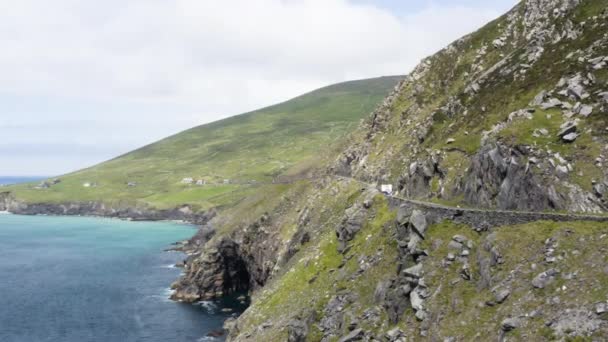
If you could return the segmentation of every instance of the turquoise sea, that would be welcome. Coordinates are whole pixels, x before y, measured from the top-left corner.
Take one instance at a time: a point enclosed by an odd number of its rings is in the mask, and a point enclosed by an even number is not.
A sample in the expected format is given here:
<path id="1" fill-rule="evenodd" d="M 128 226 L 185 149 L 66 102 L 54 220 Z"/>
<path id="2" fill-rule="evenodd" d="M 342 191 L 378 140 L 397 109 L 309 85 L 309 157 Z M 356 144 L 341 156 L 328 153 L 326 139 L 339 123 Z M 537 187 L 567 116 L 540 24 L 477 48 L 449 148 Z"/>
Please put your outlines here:
<path id="1" fill-rule="evenodd" d="M 180 275 L 180 269 L 173 268 L 172 264 L 184 258 L 182 253 L 162 251 L 172 243 L 192 236 L 195 230 L 192 226 L 163 222 L 134 222 L 97 218 L 26 216 L 0 214 L 0 342 L 15 342 L 59 341 L 63 342 L 154 341 L 194 341 L 223 340 L 206 337 L 208 333 L 220 328 L 230 313 L 222 313 L 222 307 L 232 307 L 237 311 L 243 309 L 228 301 L 202 303 L 195 306 L 169 301 L 169 285 Z"/>
<path id="2" fill-rule="evenodd" d="M 0 186 L 5 185 L 15 184 L 22 183 L 38 181 L 45 179 L 44 177 L 38 177 L 32 176 L 28 177 L 6 176 L 0 176 Z"/>

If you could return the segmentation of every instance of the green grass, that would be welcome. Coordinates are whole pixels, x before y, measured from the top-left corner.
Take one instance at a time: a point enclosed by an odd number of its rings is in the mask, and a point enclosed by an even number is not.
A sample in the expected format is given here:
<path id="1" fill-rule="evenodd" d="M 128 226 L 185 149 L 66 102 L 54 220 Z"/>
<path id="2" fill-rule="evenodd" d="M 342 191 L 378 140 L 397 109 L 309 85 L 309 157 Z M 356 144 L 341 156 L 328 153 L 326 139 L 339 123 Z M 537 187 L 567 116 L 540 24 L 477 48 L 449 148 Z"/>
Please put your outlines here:
<path id="1" fill-rule="evenodd" d="M 183 204 L 193 204 L 203 208 L 229 204 L 254 191 L 250 186 L 225 185 L 199 187 L 179 183 L 184 178 L 204 179 L 211 183 L 221 184 L 225 178 L 235 182 L 246 182 L 271 183 L 274 177 L 284 174 L 295 176 L 302 174 L 315 167 L 328 146 L 338 143 L 347 134 L 356 128 L 360 119 L 369 114 L 402 77 L 395 76 L 347 82 L 323 88 L 274 106 L 193 128 L 104 163 L 60 177 L 62 182 L 47 189 L 33 189 L 34 184 L 21 185 L 7 188 L 18 198 L 27 202 L 53 202 L 102 201 L 106 203 L 138 203 L 160 208 L 167 208 Z M 86 182 L 96 182 L 99 186 L 85 189 L 82 185 Z M 138 182 L 136 187 L 128 187 L 127 182 Z"/>

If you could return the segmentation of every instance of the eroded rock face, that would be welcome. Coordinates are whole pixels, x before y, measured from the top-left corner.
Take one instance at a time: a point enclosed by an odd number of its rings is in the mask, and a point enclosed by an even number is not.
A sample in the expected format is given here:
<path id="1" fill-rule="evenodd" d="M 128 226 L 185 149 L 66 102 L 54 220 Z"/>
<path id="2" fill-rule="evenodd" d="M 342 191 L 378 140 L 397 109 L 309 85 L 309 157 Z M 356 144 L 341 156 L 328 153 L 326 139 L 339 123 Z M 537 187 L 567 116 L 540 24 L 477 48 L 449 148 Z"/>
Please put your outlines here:
<path id="1" fill-rule="evenodd" d="M 207 300 L 237 293 L 247 293 L 264 285 L 270 276 L 278 259 L 278 249 L 281 241 L 270 238 L 270 232 L 264 227 L 271 223 L 268 215 L 263 215 L 260 219 L 250 225 L 245 229 L 237 231 L 231 236 L 224 236 L 212 239 L 199 248 L 201 254 L 194 254 L 190 256 L 186 264 L 185 274 L 173 284 L 174 293 L 171 299 L 187 302 L 195 302 L 201 300 Z"/>
<path id="2" fill-rule="evenodd" d="M 488 207 L 495 207 L 506 210 L 524 210 L 541 211 L 549 209 L 561 209 L 565 207 L 564 200 L 554 192 L 551 186 L 544 186 L 542 180 L 527 169 L 523 154 L 519 151 L 499 145 L 487 146 L 474 156 L 467 175 L 463 178 L 462 186 L 466 202 L 475 206 Z"/>
<path id="3" fill-rule="evenodd" d="M 195 273 L 189 273 L 184 277 L 176 282 L 172 287 L 176 290 L 171 299 L 187 302 L 195 302 L 199 300 L 207 300 L 235 293 L 243 292 L 247 292 L 251 285 L 251 277 L 248 270 L 238 245 L 235 242 L 228 239 L 223 239 L 213 248 L 207 249 L 202 256 L 196 259 L 193 263 L 192 268 L 196 268 Z"/>

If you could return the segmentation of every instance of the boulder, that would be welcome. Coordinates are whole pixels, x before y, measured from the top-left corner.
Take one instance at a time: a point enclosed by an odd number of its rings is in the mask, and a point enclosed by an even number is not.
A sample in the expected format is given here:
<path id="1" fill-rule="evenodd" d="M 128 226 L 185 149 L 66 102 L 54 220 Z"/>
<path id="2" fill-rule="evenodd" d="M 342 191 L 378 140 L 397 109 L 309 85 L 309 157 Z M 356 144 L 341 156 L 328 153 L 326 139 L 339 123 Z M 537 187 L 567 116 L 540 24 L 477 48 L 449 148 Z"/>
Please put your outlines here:
<path id="1" fill-rule="evenodd" d="M 578 114 L 582 115 L 582 116 L 586 117 L 592 114 L 593 110 L 593 107 L 589 105 L 581 105 L 579 109 L 578 110 Z"/>
<path id="2" fill-rule="evenodd" d="M 570 121 L 568 122 L 567 122 L 561 126 L 561 129 L 558 134 L 558 137 L 562 138 L 566 135 L 571 133 L 575 133 L 577 130 L 577 125 L 575 121 Z"/>
<path id="3" fill-rule="evenodd" d="M 506 289 L 505 289 L 498 291 L 495 295 L 495 299 L 496 303 L 500 304 L 504 302 L 509 296 L 510 294 L 510 290 Z"/>
<path id="4" fill-rule="evenodd" d="M 597 303 L 595 307 L 595 310 L 596 314 L 601 315 L 607 312 L 608 312 L 608 304 L 604 302 L 600 303 Z"/>
<path id="5" fill-rule="evenodd" d="M 423 299 L 418 292 L 418 291 L 415 290 L 410 293 L 410 301 L 411 305 L 414 310 L 418 311 L 423 309 Z"/>
<path id="6" fill-rule="evenodd" d="M 562 179 L 567 177 L 569 172 L 568 168 L 567 167 L 562 165 L 558 165 L 556 168 L 557 176 Z"/>
<path id="7" fill-rule="evenodd" d="M 508 318 L 504 320 L 503 320 L 501 324 L 501 329 L 506 332 L 511 331 L 519 327 L 520 327 L 521 323 L 519 319 L 515 318 Z"/>
<path id="8" fill-rule="evenodd" d="M 542 289 L 544 288 L 554 280 L 558 272 L 554 269 L 550 269 L 546 271 L 539 274 L 532 280 L 532 284 L 534 288 Z"/>
<path id="9" fill-rule="evenodd" d="M 409 221 L 410 217 L 412 214 L 412 210 L 410 207 L 404 206 L 400 206 L 397 213 L 397 222 L 401 225 L 406 225 Z"/>
<path id="10" fill-rule="evenodd" d="M 428 224 L 426 218 L 426 216 L 419 210 L 414 210 L 410 218 L 410 223 L 413 229 L 423 238 L 424 238 L 424 234 L 427 228 L 428 228 Z"/>
<path id="11" fill-rule="evenodd" d="M 569 143 L 573 142 L 579 137 L 578 133 L 572 132 L 574 133 L 569 133 L 563 136 L 562 139 L 565 142 Z"/>
<path id="12" fill-rule="evenodd" d="M 547 101 L 542 103 L 541 106 L 542 109 L 545 110 L 553 108 L 557 108 L 562 107 L 563 103 L 559 100 L 555 98 L 552 98 Z"/>
<path id="13" fill-rule="evenodd" d="M 423 271 L 422 264 L 420 263 L 406 269 L 403 271 L 404 275 L 409 277 L 416 278 L 421 278 L 422 276 Z"/>

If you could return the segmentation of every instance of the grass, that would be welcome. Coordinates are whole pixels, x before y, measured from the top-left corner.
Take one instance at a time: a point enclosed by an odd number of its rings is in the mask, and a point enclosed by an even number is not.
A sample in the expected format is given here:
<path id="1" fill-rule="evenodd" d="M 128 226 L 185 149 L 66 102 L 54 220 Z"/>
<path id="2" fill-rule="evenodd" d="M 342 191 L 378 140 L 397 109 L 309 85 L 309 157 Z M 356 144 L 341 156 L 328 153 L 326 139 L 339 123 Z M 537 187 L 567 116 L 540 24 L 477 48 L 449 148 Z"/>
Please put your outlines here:
<path id="1" fill-rule="evenodd" d="M 88 201 L 135 203 L 161 208 L 168 208 L 183 204 L 192 204 L 204 208 L 228 204 L 227 198 L 240 199 L 253 191 L 250 186 L 222 185 L 201 187 L 184 185 L 179 182 L 184 178 L 203 179 L 210 183 L 221 184 L 226 179 L 241 183 L 272 183 L 273 178 L 285 173 L 292 176 L 305 173 L 317 165 L 317 159 L 329 145 L 336 144 L 347 134 L 355 129 L 360 119 L 369 114 L 395 85 L 401 77 L 383 77 L 338 84 L 323 88 L 274 106 L 193 128 L 104 163 L 60 177 L 62 182 L 47 189 L 33 189 L 34 184 L 30 184 L 8 187 L 18 198 L 27 202 L 50 202 L 54 203 Z M 85 182 L 97 182 L 97 187 L 83 188 Z M 137 187 L 127 187 L 128 182 L 137 182 Z"/>

